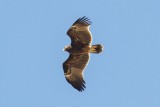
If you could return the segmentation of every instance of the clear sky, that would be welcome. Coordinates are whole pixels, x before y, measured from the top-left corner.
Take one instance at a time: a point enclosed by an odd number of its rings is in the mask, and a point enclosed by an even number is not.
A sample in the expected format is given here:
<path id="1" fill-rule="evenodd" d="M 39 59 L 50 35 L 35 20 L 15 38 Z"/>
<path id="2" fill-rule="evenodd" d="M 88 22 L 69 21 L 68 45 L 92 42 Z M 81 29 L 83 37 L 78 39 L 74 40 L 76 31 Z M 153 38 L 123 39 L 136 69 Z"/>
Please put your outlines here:
<path id="1" fill-rule="evenodd" d="M 0 0 L 0 107 L 160 107 L 160 0 Z M 92 22 L 90 29 L 93 35 L 93 44 L 101 43 L 104 47 L 104 51 L 100 54 L 92 54 L 90 61 L 84 73 L 87 89 L 83 92 L 79 92 L 66 82 L 63 72 L 62 63 L 67 59 L 69 54 L 62 50 L 64 46 L 70 44 L 70 39 L 66 34 L 67 30 L 77 18 L 87 16 Z"/>

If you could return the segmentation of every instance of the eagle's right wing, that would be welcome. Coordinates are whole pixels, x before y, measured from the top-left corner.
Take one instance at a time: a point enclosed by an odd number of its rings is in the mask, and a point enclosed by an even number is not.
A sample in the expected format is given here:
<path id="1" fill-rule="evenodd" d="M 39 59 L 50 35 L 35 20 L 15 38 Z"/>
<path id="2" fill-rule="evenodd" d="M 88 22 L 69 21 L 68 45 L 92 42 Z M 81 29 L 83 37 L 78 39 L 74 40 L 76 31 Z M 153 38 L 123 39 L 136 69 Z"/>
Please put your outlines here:
<path id="1" fill-rule="evenodd" d="M 85 87 L 85 82 L 83 78 L 83 71 L 85 68 L 89 60 L 89 54 L 80 54 L 76 55 L 70 54 L 69 58 L 63 63 L 63 68 L 66 80 L 76 89 L 79 91 L 83 91 Z"/>

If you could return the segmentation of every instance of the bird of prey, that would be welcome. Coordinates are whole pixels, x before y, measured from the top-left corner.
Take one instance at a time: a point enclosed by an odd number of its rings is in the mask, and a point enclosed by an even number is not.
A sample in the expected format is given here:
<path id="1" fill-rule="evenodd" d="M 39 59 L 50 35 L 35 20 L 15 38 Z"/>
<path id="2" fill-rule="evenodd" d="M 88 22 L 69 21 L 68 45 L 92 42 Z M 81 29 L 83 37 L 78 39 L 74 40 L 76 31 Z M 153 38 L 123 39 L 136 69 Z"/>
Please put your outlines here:
<path id="1" fill-rule="evenodd" d="M 86 88 L 85 83 L 83 76 L 83 72 L 88 62 L 90 57 L 90 53 L 101 53 L 103 48 L 101 44 L 91 45 L 92 40 L 92 36 L 90 31 L 89 30 L 89 29 L 91 22 L 88 18 L 84 16 L 85 17 L 80 18 L 74 22 L 72 26 L 71 26 L 67 32 L 67 35 L 70 37 L 71 41 L 71 45 L 66 46 L 63 50 L 69 52 L 69 57 L 63 64 L 63 68 L 65 77 L 68 82 L 69 83 L 76 89 L 81 92 L 82 91 Z"/>

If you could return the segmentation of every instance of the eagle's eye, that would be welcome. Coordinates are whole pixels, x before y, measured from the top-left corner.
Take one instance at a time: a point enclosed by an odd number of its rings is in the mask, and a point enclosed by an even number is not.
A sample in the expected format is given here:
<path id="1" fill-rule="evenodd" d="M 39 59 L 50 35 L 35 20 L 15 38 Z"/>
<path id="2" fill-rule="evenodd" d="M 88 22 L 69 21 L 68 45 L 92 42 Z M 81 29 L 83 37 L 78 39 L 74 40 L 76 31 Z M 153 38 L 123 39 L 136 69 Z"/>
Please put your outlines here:
<path id="1" fill-rule="evenodd" d="M 72 30 L 78 29 L 74 26 L 70 27 L 71 31 Z"/>

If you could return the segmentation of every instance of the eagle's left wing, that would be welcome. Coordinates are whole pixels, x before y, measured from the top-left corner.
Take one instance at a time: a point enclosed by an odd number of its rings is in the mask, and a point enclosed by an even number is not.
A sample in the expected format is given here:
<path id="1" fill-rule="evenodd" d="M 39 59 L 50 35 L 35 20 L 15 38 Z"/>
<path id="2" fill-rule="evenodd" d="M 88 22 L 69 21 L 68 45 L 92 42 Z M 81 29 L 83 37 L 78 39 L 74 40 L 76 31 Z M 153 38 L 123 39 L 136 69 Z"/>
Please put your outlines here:
<path id="1" fill-rule="evenodd" d="M 83 72 L 89 60 L 89 54 L 78 54 L 76 55 L 70 54 L 69 58 L 63 63 L 63 68 L 66 79 L 73 87 L 79 91 L 83 91 L 85 87 L 85 82 L 83 78 Z"/>
<path id="2" fill-rule="evenodd" d="M 91 43 L 92 39 L 91 32 L 90 34 L 89 27 L 91 23 L 90 21 L 87 17 L 83 16 L 85 17 L 80 18 L 74 22 L 74 23 L 67 32 L 67 34 L 71 39 L 71 43 L 72 47 L 76 47 L 77 45 L 81 45 L 81 46 L 85 45 L 89 45 Z"/>

